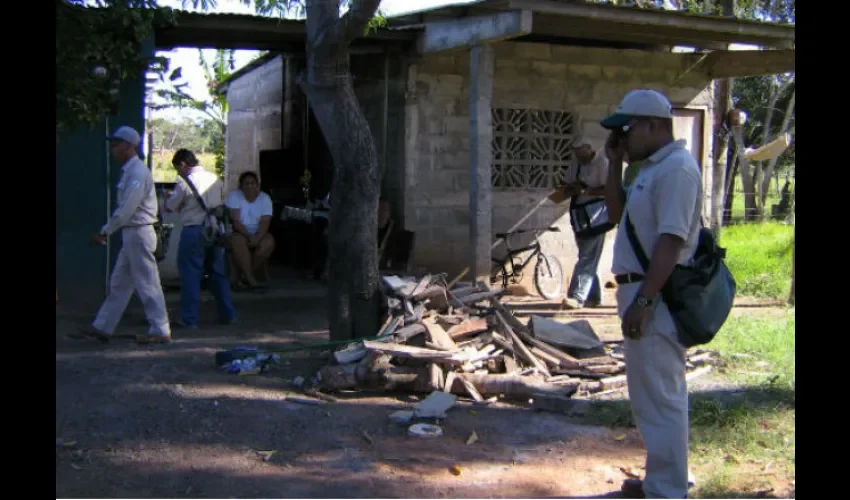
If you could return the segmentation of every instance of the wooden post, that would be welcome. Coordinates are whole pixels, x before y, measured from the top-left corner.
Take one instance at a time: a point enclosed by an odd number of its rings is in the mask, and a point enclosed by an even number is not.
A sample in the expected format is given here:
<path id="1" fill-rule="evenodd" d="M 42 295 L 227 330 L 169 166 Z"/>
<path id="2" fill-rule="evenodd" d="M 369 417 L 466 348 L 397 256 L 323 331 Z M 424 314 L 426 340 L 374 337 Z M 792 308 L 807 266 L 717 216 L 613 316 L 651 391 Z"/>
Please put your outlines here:
<path id="1" fill-rule="evenodd" d="M 491 229 L 492 207 L 491 169 L 492 143 L 491 105 L 493 90 L 494 58 L 492 48 L 487 44 L 473 46 L 470 51 L 470 186 L 469 190 L 470 216 L 471 281 L 488 283 L 491 265 Z"/>

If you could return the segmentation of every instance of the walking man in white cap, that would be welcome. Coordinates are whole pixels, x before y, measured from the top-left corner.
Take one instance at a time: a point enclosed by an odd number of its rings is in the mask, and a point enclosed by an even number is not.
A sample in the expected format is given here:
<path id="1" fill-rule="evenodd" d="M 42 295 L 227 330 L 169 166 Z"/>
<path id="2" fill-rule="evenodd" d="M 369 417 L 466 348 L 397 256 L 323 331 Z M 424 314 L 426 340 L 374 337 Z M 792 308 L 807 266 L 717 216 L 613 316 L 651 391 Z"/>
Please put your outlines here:
<path id="1" fill-rule="evenodd" d="M 600 123 L 612 132 L 605 147 L 610 163 L 606 197 L 611 219 L 620 221 L 615 243 L 612 269 L 618 283 L 617 300 L 625 343 L 629 397 L 635 420 L 643 436 L 647 451 L 646 474 L 642 482 L 629 481 L 623 485 L 623 490 L 637 497 L 656 498 L 686 498 L 688 489 L 688 396 L 685 375 L 685 347 L 679 342 L 675 323 L 659 293 L 676 265 L 689 263 L 695 251 L 699 233 L 703 192 L 699 165 L 685 147 L 685 141 L 673 138 L 672 105 L 664 95 L 654 90 L 638 89 L 627 94 L 615 112 Z M 625 193 L 622 187 L 623 158 L 626 154 L 631 162 L 640 162 L 639 171 Z M 629 232 L 636 237 L 648 261 L 646 270 L 629 239 Z"/>
<path id="2" fill-rule="evenodd" d="M 605 238 L 605 233 L 614 226 L 608 222 L 607 207 L 604 199 L 605 186 L 608 176 L 608 159 L 603 152 L 594 151 L 592 143 L 581 135 L 573 139 L 572 145 L 573 153 L 577 160 L 575 165 L 568 169 L 565 175 L 564 195 L 571 197 L 570 206 L 570 217 L 578 252 L 578 257 L 564 301 L 564 306 L 568 309 L 579 309 L 586 306 L 595 307 L 601 305 L 601 287 L 597 272 Z"/>
<path id="3" fill-rule="evenodd" d="M 131 127 L 119 127 L 109 138 L 113 158 L 123 164 L 121 179 L 117 186 L 117 207 L 111 218 L 91 240 L 92 244 L 104 245 L 108 236 L 120 230 L 122 238 L 122 246 L 111 276 L 109 293 L 91 325 L 81 328 L 76 338 L 94 338 L 103 342 L 109 341 L 127 306 L 134 290 L 140 297 L 149 327 L 148 334 L 137 336 L 138 343 L 166 343 L 171 341 L 171 333 L 164 297 L 154 253 L 157 243 L 157 239 L 153 226 L 157 219 L 158 204 L 152 174 L 138 156 L 138 148 L 141 141 L 139 133 Z"/>

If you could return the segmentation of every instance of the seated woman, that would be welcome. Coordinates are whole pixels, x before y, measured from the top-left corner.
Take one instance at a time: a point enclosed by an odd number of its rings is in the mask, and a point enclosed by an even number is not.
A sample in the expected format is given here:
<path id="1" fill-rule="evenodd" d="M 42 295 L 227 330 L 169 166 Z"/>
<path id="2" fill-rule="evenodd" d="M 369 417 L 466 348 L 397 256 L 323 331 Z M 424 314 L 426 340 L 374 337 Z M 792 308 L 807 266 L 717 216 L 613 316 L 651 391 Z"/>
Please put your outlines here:
<path id="1" fill-rule="evenodd" d="M 261 191 L 258 176 L 253 172 L 243 172 L 239 178 L 239 189 L 230 193 L 227 197 L 225 204 L 232 211 L 233 231 L 231 242 L 231 283 L 235 290 L 258 290 L 266 288 L 255 277 L 256 271 L 262 268 L 275 249 L 275 241 L 269 231 L 273 209 L 271 197 Z"/>

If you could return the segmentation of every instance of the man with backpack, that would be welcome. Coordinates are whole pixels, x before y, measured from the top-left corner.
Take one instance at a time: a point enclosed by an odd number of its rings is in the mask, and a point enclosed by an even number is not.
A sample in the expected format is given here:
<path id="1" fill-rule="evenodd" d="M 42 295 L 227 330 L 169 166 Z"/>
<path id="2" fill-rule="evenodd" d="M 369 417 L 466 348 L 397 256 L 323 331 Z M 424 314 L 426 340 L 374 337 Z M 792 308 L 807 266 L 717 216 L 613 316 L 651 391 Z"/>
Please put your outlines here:
<path id="1" fill-rule="evenodd" d="M 703 190 L 699 165 L 685 147 L 685 141 L 673 139 L 672 105 L 662 93 L 646 89 L 638 89 L 627 94 L 615 112 L 601 122 L 603 127 L 612 131 L 606 144 L 606 150 L 610 163 L 606 192 L 610 221 L 620 221 L 615 241 L 612 270 L 616 277 L 618 312 L 621 318 L 625 345 L 629 397 L 636 422 L 644 438 L 647 452 L 645 479 L 641 482 L 627 482 L 622 489 L 636 497 L 657 498 L 686 498 L 688 490 L 688 396 L 685 375 L 685 346 L 681 340 L 681 325 L 671 312 L 678 309 L 668 305 L 668 295 L 662 291 L 678 265 L 686 266 L 691 264 L 700 239 Z M 633 162 L 640 162 L 640 169 L 624 192 L 622 175 L 624 154 Z"/>
<path id="2" fill-rule="evenodd" d="M 594 150 L 590 141 L 580 135 L 572 140 L 572 149 L 577 161 L 574 166 L 567 170 L 565 177 L 567 184 L 564 188 L 564 194 L 571 197 L 570 206 L 570 218 L 578 251 L 578 257 L 563 304 L 565 308 L 574 310 L 586 307 L 599 307 L 602 301 L 602 287 L 597 273 L 607 231 L 614 227 L 609 222 L 604 198 L 605 192 L 605 183 L 608 177 L 608 160 L 604 152 Z"/>
<path id="3" fill-rule="evenodd" d="M 219 323 L 232 325 L 236 320 L 236 313 L 232 303 L 229 283 L 225 273 L 224 250 L 220 243 L 222 241 L 220 223 L 216 213 L 226 214 L 223 204 L 223 184 L 217 175 L 202 168 L 194 154 L 186 149 L 180 149 L 174 155 L 172 163 L 179 173 L 173 193 L 166 202 L 166 210 L 179 213 L 182 224 L 178 250 L 177 262 L 181 285 L 180 320 L 174 326 L 180 328 L 196 329 L 198 325 L 201 283 L 206 271 L 209 278 L 209 288 L 216 299 Z"/>

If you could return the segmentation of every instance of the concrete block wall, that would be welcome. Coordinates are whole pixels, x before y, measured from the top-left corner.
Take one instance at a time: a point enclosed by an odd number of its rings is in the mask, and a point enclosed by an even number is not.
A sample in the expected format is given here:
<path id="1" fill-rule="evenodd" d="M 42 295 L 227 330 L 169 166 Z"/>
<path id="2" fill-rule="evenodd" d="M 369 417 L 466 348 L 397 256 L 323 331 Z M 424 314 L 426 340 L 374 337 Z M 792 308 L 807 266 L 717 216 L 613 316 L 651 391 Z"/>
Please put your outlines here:
<path id="1" fill-rule="evenodd" d="M 279 56 L 260 67 L 232 81 L 227 92 L 227 97 L 229 106 L 226 141 L 225 189 L 229 192 L 238 188 L 238 177 L 244 171 L 255 171 L 259 176 L 259 151 L 270 149 L 279 149 L 281 145 L 281 116 L 283 100 L 283 59 Z"/>
<path id="2" fill-rule="evenodd" d="M 469 58 L 466 50 L 423 57 L 410 65 L 407 84 L 405 154 L 405 219 L 407 228 L 417 233 L 413 264 L 418 268 L 455 274 L 469 265 Z M 711 147 L 711 89 L 707 78 L 691 74 L 678 78 L 685 71 L 677 54 L 560 46 L 531 43 L 502 42 L 494 45 L 495 63 L 493 106 L 566 111 L 576 115 L 580 130 L 601 149 L 607 134 L 597 123 L 615 108 L 625 94 L 633 88 L 652 88 L 666 93 L 675 106 L 706 108 L 703 165 L 707 165 Z M 521 227 L 558 226 L 563 232 L 546 234 L 542 239 L 544 248 L 558 257 L 568 280 L 578 254 L 569 223 L 568 202 L 558 205 L 546 201 Z M 547 189 L 493 189 L 492 233 L 505 232 L 548 195 Z M 600 267 L 604 280 L 610 273 L 613 236 L 610 232 Z M 703 168 L 705 187 L 711 184 L 710 168 Z M 493 251 L 495 258 L 504 255 L 504 245 Z M 526 275 L 532 275 L 533 267 L 528 267 Z"/>

